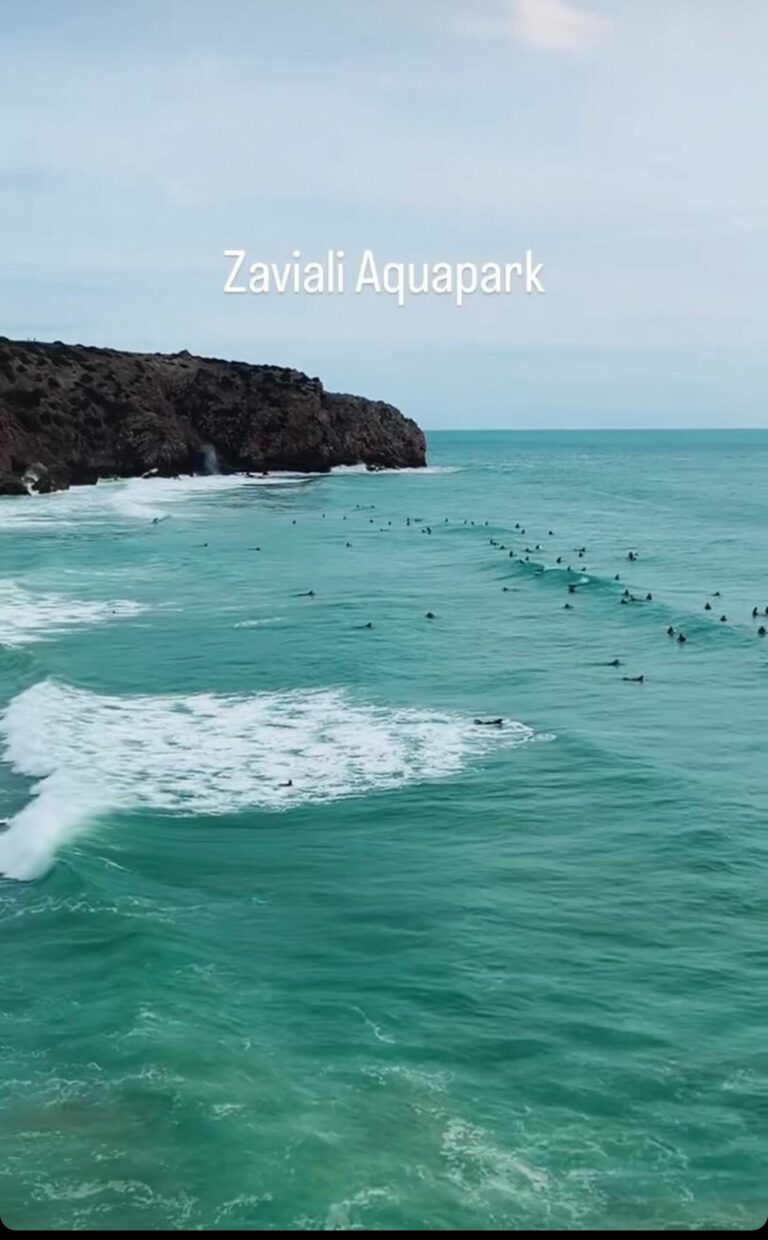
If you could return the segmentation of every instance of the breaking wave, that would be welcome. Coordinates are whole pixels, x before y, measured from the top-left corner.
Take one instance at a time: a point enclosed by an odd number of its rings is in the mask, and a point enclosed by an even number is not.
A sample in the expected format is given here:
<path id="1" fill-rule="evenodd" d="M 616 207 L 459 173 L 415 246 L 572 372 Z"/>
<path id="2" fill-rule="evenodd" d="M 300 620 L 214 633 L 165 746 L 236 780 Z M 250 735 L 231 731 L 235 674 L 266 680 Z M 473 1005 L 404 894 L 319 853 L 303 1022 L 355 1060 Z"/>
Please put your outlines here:
<path id="1" fill-rule="evenodd" d="M 113 619 L 136 615 L 144 609 L 140 604 L 131 600 L 95 601 L 78 600 L 54 593 L 46 594 L 33 593 L 11 581 L 0 581 L 0 645 L 17 646 L 51 639 L 75 627 L 96 625 Z"/>
<path id="2" fill-rule="evenodd" d="M 0 838 L 0 873 L 19 880 L 37 878 L 49 868 L 58 846 L 87 821 L 104 813 L 145 807 L 173 814 L 226 814 L 250 808 L 281 810 L 450 776 L 490 749 L 534 740 L 531 729 L 514 722 L 501 729 L 477 728 L 464 717 L 415 708 L 398 709 L 358 703 L 340 689 L 262 694 L 248 697 L 215 695 L 108 697 L 47 679 L 16 696 L 0 719 L 5 758 L 17 772 L 36 779 L 31 798 Z"/>

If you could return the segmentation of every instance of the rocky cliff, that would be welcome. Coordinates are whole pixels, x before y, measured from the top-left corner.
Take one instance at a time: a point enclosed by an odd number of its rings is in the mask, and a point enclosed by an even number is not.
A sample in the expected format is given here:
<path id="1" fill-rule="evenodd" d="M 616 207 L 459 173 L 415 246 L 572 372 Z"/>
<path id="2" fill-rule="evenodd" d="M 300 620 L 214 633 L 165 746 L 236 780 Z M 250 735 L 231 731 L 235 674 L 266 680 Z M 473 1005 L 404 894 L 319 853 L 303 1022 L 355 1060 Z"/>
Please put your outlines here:
<path id="1" fill-rule="evenodd" d="M 41 491 L 94 482 L 100 477 L 140 475 L 155 470 L 163 476 L 207 471 L 214 460 L 223 472 L 276 470 L 325 471 L 336 465 L 363 463 L 372 468 L 421 466 L 425 464 L 425 439 L 417 424 L 386 403 L 326 392 L 320 381 L 291 369 L 202 358 L 184 352 L 170 355 L 129 353 L 116 350 L 53 343 L 17 342 L 0 337 L 0 494 L 23 494 L 30 485 Z"/>

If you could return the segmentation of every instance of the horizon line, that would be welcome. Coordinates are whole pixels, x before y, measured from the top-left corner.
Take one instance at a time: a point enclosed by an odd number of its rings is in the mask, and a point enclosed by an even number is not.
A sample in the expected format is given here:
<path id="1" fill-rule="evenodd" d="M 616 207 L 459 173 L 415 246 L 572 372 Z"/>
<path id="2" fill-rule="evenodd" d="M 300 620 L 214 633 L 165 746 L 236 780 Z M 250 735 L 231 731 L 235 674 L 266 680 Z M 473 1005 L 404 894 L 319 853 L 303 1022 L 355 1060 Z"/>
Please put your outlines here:
<path id="1" fill-rule="evenodd" d="M 706 432 L 739 432 L 768 431 L 768 424 L 757 426 L 738 426 L 716 425 L 690 426 L 686 425 L 674 426 L 633 426 L 629 427 L 619 426 L 520 426 L 510 427 L 500 426 L 468 427 L 464 426 L 446 427 L 421 427 L 426 433 L 525 433 L 529 432 L 558 433 L 564 432 L 581 433 L 596 431 L 609 431 L 615 433 L 660 433 L 683 432 L 697 433 Z"/>

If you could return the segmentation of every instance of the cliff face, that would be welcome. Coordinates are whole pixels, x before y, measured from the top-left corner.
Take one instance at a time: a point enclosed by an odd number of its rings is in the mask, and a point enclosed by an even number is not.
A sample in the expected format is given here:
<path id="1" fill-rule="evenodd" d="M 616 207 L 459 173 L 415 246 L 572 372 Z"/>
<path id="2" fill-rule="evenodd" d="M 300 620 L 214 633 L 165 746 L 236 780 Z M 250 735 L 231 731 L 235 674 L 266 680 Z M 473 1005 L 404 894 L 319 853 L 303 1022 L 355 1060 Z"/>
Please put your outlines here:
<path id="1" fill-rule="evenodd" d="M 425 465 L 425 439 L 417 424 L 386 403 L 326 392 L 320 381 L 293 369 L 199 358 L 185 352 L 171 355 L 133 353 L 57 343 L 14 342 L 0 336 L 0 494 L 25 494 L 24 475 L 34 474 L 36 490 L 56 489 L 109 476 L 135 476 L 155 470 L 164 475 L 203 472 L 215 458 L 221 471 L 289 469 L 303 471 L 325 471 L 336 465 L 363 463 L 371 467 L 399 468 Z"/>

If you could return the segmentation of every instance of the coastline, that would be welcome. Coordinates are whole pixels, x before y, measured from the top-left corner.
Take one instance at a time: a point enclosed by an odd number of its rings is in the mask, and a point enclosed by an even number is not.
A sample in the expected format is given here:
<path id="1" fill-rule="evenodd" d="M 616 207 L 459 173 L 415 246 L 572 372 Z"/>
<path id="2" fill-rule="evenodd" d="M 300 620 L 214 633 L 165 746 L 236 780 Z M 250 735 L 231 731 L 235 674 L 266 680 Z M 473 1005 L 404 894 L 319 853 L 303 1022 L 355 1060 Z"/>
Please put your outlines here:
<path id="1" fill-rule="evenodd" d="M 141 354 L 87 346 L 0 340 L 0 494 L 20 495 L 29 489 L 45 492 L 94 482 L 100 477 L 171 476 L 218 472 L 262 473 L 283 470 L 316 473 L 341 465 L 364 464 L 372 469 L 425 466 L 426 438 L 416 423 L 385 402 L 325 390 L 320 380 L 288 368 L 196 357 L 185 351 L 173 354 Z"/>

